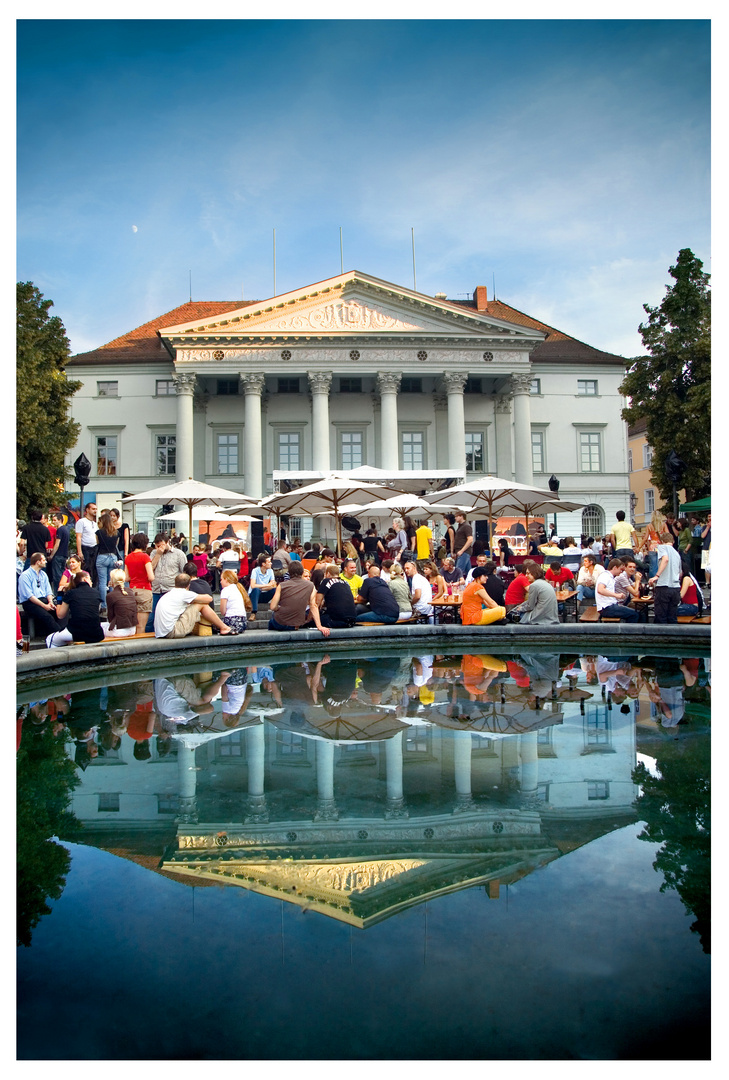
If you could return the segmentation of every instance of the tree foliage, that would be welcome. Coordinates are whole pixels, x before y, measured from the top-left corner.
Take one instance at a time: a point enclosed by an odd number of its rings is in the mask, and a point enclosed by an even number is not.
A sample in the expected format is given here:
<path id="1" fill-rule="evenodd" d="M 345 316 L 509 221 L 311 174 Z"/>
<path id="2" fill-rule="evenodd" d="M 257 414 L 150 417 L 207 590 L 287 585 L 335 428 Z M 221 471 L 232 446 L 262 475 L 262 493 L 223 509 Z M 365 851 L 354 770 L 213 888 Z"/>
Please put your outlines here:
<path id="1" fill-rule="evenodd" d="M 686 466 L 682 485 L 689 500 L 709 495 L 711 475 L 710 446 L 710 306 L 709 275 L 703 272 L 703 264 L 689 248 L 679 250 L 677 263 L 668 270 L 676 283 L 666 287 L 666 295 L 658 307 L 643 306 L 649 319 L 638 328 L 649 355 L 634 358 L 620 389 L 631 401 L 621 414 L 630 424 L 644 418 L 647 423 L 646 438 L 653 449 L 652 481 L 668 505 L 672 500 L 672 484 L 666 474 L 665 461 L 671 450 L 675 450 Z"/>
<path id="2" fill-rule="evenodd" d="M 57 504 L 64 489 L 64 481 L 69 473 L 65 466 L 65 454 L 74 446 L 80 427 L 69 415 L 69 401 L 82 383 L 66 379 L 65 364 L 70 352 L 69 342 L 61 318 L 47 314 L 52 305 L 31 282 L 17 283 L 17 345 L 16 368 L 17 418 L 17 514 L 26 518 L 31 508 L 41 509 Z"/>

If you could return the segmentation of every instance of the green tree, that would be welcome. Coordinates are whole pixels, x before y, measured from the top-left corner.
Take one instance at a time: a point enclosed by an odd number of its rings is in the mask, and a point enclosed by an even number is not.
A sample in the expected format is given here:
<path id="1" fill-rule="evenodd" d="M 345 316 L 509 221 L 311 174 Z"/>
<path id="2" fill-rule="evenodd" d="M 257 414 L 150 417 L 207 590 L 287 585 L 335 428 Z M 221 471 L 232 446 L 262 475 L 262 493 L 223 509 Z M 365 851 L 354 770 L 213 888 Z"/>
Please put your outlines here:
<path id="1" fill-rule="evenodd" d="M 25 518 L 31 508 L 41 509 L 58 503 L 64 489 L 64 482 L 69 473 L 64 463 L 67 452 L 74 446 L 80 427 L 69 415 L 69 401 L 82 383 L 66 379 L 65 364 L 71 349 L 60 318 L 47 314 L 52 305 L 31 282 L 17 283 L 17 346 L 16 369 L 17 420 L 17 514 Z"/>
<path id="2" fill-rule="evenodd" d="M 703 272 L 701 262 L 688 247 L 679 251 L 677 263 L 668 270 L 676 283 L 666 287 L 666 295 L 658 307 L 643 306 L 649 320 L 638 328 L 649 355 L 635 357 L 619 390 L 631 401 L 621 414 L 630 424 L 644 418 L 647 423 L 647 439 L 653 449 L 651 480 L 666 502 L 666 509 L 672 509 L 672 484 L 666 475 L 665 460 L 673 448 L 686 465 L 683 482 L 688 500 L 709 495 L 711 474 L 710 449 L 710 320 L 711 313 L 709 275 Z"/>

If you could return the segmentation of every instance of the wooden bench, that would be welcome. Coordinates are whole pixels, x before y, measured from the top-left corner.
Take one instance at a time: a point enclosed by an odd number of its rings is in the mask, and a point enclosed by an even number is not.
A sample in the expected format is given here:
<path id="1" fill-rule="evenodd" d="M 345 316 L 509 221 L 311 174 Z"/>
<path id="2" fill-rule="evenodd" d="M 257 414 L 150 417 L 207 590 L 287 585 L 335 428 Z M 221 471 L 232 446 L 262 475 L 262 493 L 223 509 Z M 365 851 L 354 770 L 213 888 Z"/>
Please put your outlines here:
<path id="1" fill-rule="evenodd" d="M 590 606 L 580 615 L 579 620 L 581 622 L 590 623 L 599 622 L 599 614 L 596 606 Z"/>
<path id="2" fill-rule="evenodd" d="M 138 632 L 134 635 L 130 635 L 125 637 L 118 637 L 114 636 L 104 637 L 101 641 L 90 643 L 95 645 L 113 642 L 137 640 L 141 638 L 154 638 L 155 636 L 154 632 Z M 88 644 L 84 641 L 74 641 L 69 644 L 82 645 Z"/>
<path id="3" fill-rule="evenodd" d="M 388 623 L 369 621 L 358 622 L 354 625 L 358 627 L 385 626 L 393 626 L 423 623 L 427 623 L 428 617 L 420 615 L 418 616 L 411 616 L 409 619 L 399 620 L 395 623 Z"/>

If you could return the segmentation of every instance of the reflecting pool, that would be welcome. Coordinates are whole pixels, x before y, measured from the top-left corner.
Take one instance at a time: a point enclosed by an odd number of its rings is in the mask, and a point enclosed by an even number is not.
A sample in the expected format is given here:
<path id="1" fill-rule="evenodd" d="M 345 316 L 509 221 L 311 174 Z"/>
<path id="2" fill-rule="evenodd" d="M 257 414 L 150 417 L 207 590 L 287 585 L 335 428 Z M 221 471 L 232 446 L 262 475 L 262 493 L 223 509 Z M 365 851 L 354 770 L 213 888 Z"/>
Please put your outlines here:
<path id="1" fill-rule="evenodd" d="M 708 1059 L 709 1055 L 709 785 L 711 666 L 709 657 L 568 655 L 535 651 L 518 655 L 377 655 L 357 659 L 303 653 L 296 660 L 260 662 L 225 671 L 171 670 L 167 677 L 125 684 L 108 675 L 18 706 L 18 1055 L 20 1059 Z"/>

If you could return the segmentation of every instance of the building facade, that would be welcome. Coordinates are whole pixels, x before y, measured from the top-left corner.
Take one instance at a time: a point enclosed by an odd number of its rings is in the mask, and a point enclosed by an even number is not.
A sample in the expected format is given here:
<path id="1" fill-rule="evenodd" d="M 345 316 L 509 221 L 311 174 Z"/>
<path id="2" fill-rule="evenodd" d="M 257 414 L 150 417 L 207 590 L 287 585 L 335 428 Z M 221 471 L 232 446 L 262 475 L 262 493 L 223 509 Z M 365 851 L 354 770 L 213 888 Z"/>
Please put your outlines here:
<path id="1" fill-rule="evenodd" d="M 469 479 L 488 473 L 545 487 L 552 473 L 560 479 L 560 495 L 588 504 L 584 514 L 560 515 L 559 531 L 602 533 L 618 509 L 630 510 L 625 425 L 621 418 L 624 358 L 595 349 L 488 296 L 480 286 L 468 302 L 428 296 L 355 271 L 260 302 L 190 302 L 95 350 L 71 358 L 68 372 L 84 384 L 73 400 L 73 415 L 82 428 L 69 462 L 83 450 L 92 462 L 91 484 L 98 494 L 137 493 L 169 479 L 194 477 L 258 499 L 273 490 L 273 472 L 324 471 L 370 465 L 393 470 L 450 470 Z"/>
<path id="2" fill-rule="evenodd" d="M 651 471 L 653 460 L 653 451 L 647 439 L 647 421 L 643 419 L 628 426 L 628 465 L 630 490 L 631 520 L 637 529 L 641 529 L 650 523 L 653 512 L 659 510 L 664 502 L 658 490 L 651 482 Z M 681 488 L 678 493 L 679 504 L 685 502 L 685 491 Z"/>

